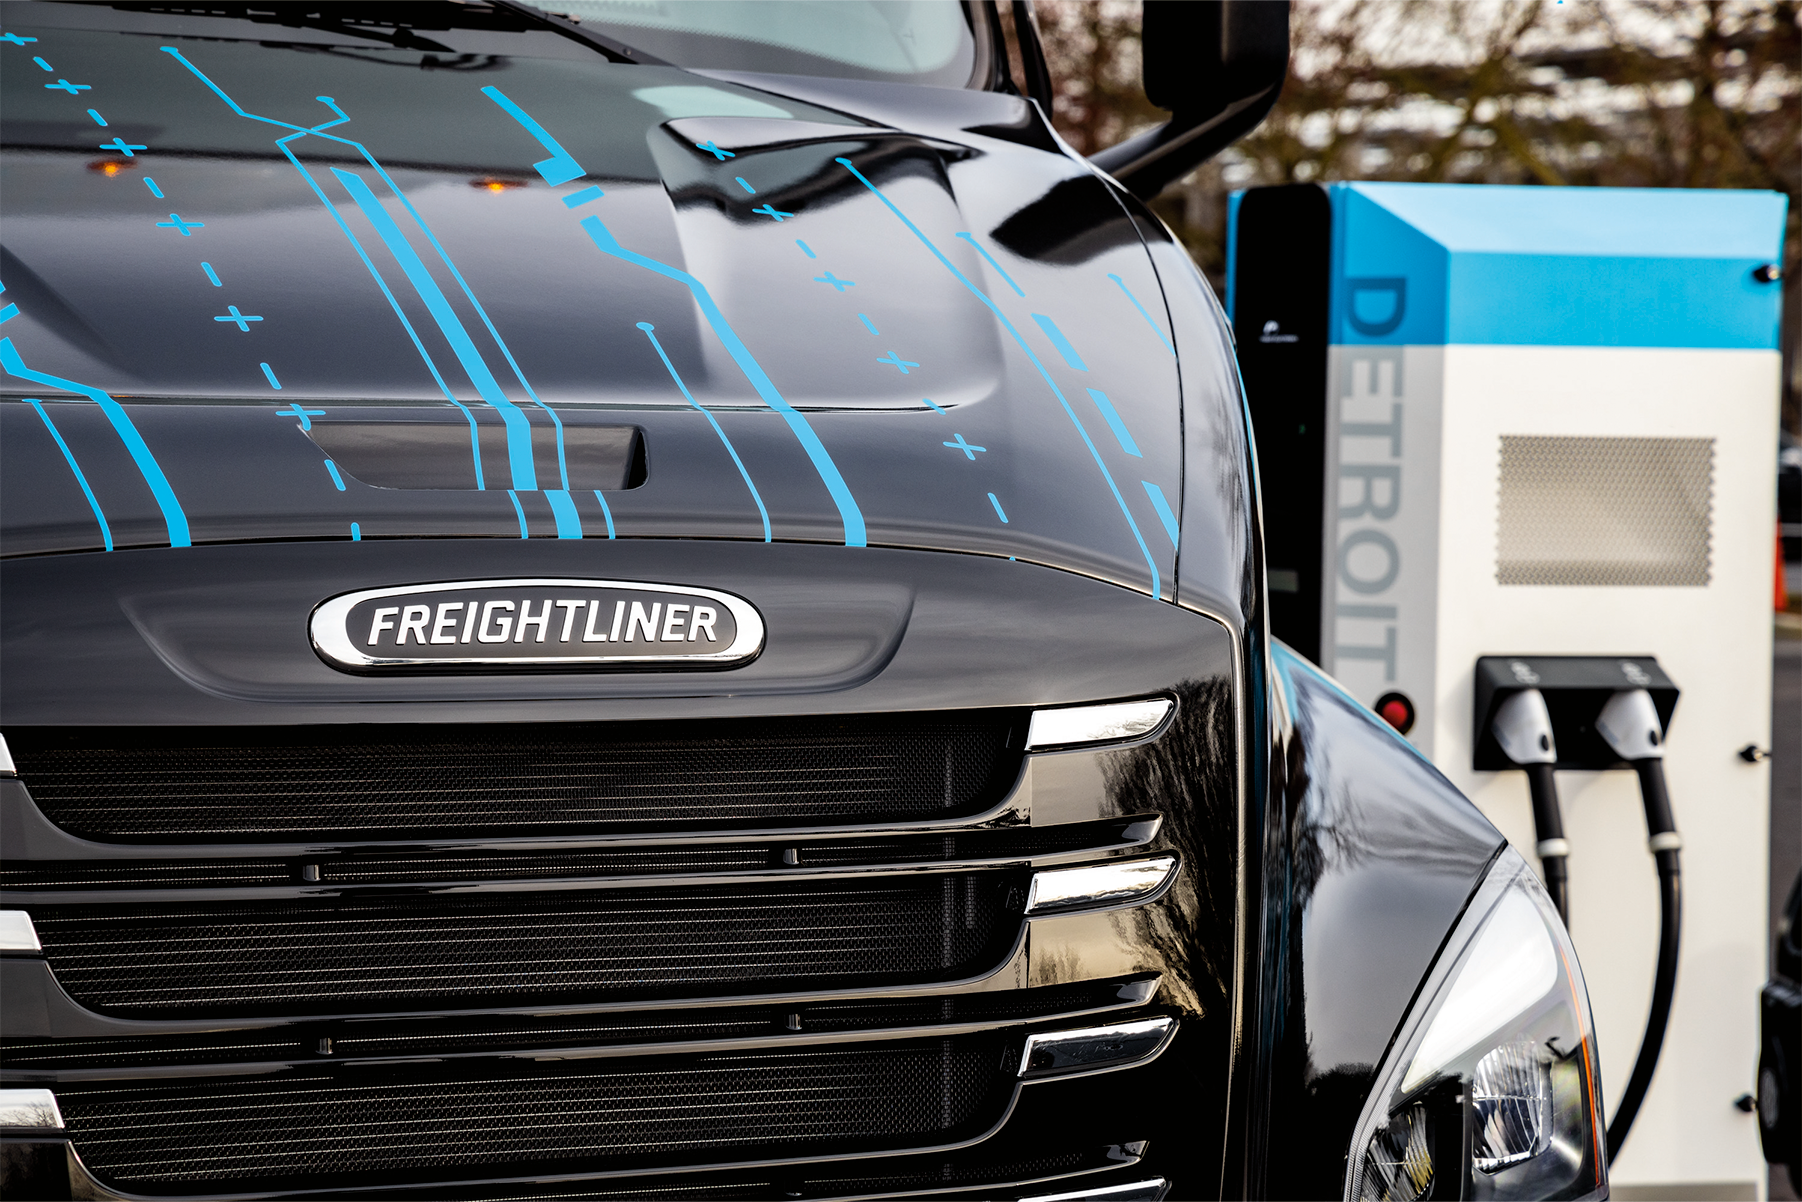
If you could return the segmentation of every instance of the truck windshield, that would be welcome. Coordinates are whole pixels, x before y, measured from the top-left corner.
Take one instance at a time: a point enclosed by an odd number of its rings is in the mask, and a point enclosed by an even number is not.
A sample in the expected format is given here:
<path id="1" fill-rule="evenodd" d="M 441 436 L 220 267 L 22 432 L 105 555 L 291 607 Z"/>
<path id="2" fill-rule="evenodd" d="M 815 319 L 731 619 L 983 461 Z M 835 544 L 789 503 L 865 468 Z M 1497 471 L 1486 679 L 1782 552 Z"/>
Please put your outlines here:
<path id="1" fill-rule="evenodd" d="M 955 87 L 978 86 L 986 71 L 987 30 L 959 0 L 554 0 L 545 7 L 595 30 L 682 67 L 828 76 Z"/>

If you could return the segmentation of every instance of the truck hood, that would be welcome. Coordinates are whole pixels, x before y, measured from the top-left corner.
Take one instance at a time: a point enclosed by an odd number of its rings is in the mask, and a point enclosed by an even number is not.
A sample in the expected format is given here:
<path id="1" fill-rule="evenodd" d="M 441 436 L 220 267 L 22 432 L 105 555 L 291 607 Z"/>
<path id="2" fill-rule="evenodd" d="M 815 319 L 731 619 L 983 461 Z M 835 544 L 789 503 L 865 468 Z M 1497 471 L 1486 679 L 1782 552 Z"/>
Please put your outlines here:
<path id="1" fill-rule="evenodd" d="M 950 550 L 1034 561 L 1171 597 L 1184 482 L 1176 342 L 1142 233 L 1115 190 L 1062 148 L 1023 101 L 994 94 L 868 85 L 816 104 L 775 76 L 741 82 L 667 67 L 522 57 L 446 63 L 420 53 L 20 28 L 38 41 L 6 44 L 0 371 L 6 555 L 234 542 L 464 537 L 584 539 L 703 538 Z"/>

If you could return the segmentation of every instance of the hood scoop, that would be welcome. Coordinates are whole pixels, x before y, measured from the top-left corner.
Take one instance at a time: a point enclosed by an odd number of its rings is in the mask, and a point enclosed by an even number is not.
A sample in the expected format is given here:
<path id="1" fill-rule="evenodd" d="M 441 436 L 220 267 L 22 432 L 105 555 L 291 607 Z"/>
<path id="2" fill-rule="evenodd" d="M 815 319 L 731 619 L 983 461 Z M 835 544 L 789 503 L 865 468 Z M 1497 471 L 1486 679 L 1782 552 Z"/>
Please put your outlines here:
<path id="1" fill-rule="evenodd" d="M 519 488 L 528 479 L 544 490 L 569 489 L 615 491 L 636 488 L 646 480 L 646 458 L 642 431 L 634 426 L 589 424 L 565 415 L 557 427 L 546 421 L 526 421 L 523 412 L 506 415 L 483 413 L 447 420 L 392 419 L 314 420 L 305 432 L 344 474 L 375 488 L 407 490 L 462 490 Z"/>

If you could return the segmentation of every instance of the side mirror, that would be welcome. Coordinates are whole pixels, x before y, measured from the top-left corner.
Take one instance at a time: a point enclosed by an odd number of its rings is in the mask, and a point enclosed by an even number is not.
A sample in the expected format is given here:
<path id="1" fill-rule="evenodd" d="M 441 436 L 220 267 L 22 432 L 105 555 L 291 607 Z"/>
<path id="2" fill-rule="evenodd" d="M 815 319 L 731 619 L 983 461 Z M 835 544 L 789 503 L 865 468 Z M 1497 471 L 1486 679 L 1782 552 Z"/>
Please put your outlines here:
<path id="1" fill-rule="evenodd" d="M 1289 4 L 1284 0 L 1144 0 L 1141 34 L 1144 88 L 1152 103 L 1173 113 L 1170 121 L 1098 153 L 1089 160 L 1145 200 L 1257 126 L 1275 103 L 1286 77 L 1289 57 Z"/>

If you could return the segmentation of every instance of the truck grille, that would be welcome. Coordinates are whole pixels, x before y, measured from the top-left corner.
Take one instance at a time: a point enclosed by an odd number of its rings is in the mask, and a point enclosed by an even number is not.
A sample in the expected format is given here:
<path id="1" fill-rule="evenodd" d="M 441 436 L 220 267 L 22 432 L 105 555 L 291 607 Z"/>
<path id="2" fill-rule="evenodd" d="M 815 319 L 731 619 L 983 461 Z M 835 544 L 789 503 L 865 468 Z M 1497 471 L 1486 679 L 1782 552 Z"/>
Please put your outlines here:
<path id="1" fill-rule="evenodd" d="M 56 1091 L 66 1124 L 86 1164 L 104 1180 L 137 1186 L 254 1181 L 260 1189 L 370 1173 L 432 1176 L 454 1167 L 529 1165 L 534 1174 L 601 1163 L 652 1164 L 677 1152 L 686 1160 L 778 1159 L 797 1154 L 842 1154 L 952 1142 L 978 1134 L 997 1120 L 1012 1090 L 1003 1037 L 986 1035 L 794 1053 L 765 1053 L 619 1062 L 574 1062 L 486 1067 L 452 1077 L 433 1067 L 287 1074 L 270 1078 L 215 1078 L 64 1085 Z"/>
<path id="2" fill-rule="evenodd" d="M 556 834 L 856 823 L 951 817 L 987 808 L 1011 784 L 1019 757 L 1006 754 L 1016 714 L 999 712 L 603 725 L 332 728 L 157 728 L 8 733 L 18 768 L 39 807 L 55 824 L 87 837 L 117 840 L 275 841 L 284 837 L 360 839 Z"/>
<path id="3" fill-rule="evenodd" d="M 745 887 L 634 889 L 115 906 L 34 906 L 33 917 L 46 955 L 62 986 L 81 1004 L 121 1013 L 203 1015 L 409 1010 L 458 1004 L 513 1005 L 629 996 L 637 998 L 870 987 L 954 979 L 999 961 L 1018 928 L 1003 916 L 1013 873 L 977 873 Z"/>

